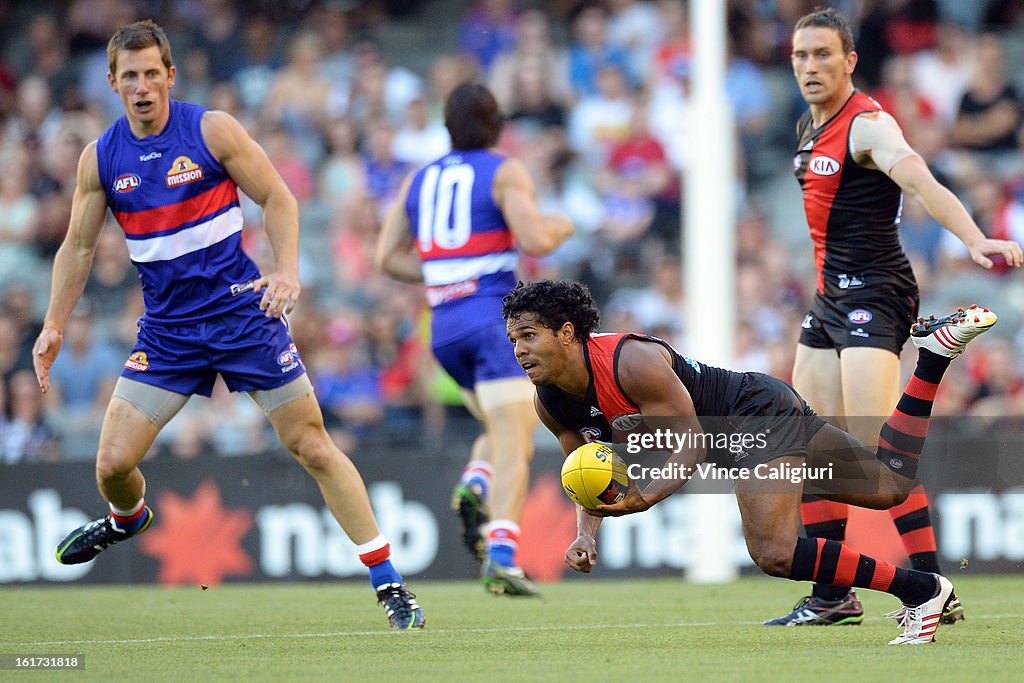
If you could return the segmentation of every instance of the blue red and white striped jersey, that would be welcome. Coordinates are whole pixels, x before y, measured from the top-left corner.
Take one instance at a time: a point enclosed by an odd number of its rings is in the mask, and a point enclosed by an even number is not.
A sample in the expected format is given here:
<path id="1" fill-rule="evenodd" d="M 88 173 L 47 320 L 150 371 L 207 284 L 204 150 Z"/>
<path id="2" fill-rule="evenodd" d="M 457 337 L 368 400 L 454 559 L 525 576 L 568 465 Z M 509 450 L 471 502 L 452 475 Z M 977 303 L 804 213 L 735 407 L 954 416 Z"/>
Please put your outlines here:
<path id="1" fill-rule="evenodd" d="M 139 271 L 145 305 L 143 320 L 160 323 L 184 323 L 215 317 L 249 304 L 255 295 L 232 296 L 230 286 L 259 278 L 259 269 L 241 248 L 243 220 L 236 184 L 206 146 L 201 133 L 201 121 L 206 108 L 171 99 L 168 123 L 160 134 L 138 139 L 131 131 L 126 117 L 121 117 L 97 141 L 98 170 L 110 210 L 125 233 L 131 260 Z"/>
<path id="2" fill-rule="evenodd" d="M 468 295 L 505 296 L 515 284 L 515 272 L 519 258 L 513 237 L 492 195 L 494 176 L 506 157 L 484 150 L 455 150 L 419 170 L 412 180 L 406 202 L 406 208 L 414 238 L 423 263 L 423 274 L 431 305 L 435 307 Z"/>

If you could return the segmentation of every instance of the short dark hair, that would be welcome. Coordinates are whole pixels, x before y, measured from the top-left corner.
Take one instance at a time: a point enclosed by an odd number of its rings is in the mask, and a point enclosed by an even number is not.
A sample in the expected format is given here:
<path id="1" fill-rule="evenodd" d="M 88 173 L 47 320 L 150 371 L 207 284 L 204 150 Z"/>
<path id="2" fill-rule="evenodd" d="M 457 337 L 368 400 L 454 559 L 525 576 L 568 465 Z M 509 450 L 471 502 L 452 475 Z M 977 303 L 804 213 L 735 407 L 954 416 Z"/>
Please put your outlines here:
<path id="1" fill-rule="evenodd" d="M 835 31 L 839 36 L 844 54 L 849 54 L 855 50 L 854 38 L 848 22 L 844 15 L 834 8 L 824 8 L 818 7 L 813 11 L 805 15 L 798 20 L 794 29 L 794 33 L 801 29 L 811 27 L 827 28 Z"/>
<path id="2" fill-rule="evenodd" d="M 168 71 L 173 64 L 170 42 L 162 28 L 150 19 L 132 23 L 119 29 L 108 42 L 107 51 L 110 73 L 116 76 L 117 59 L 120 51 L 125 50 L 135 51 L 155 46 L 159 47 L 161 59 Z"/>
<path id="3" fill-rule="evenodd" d="M 559 330 L 566 321 L 574 325 L 574 337 L 583 344 L 598 327 L 600 323 L 600 315 L 587 286 L 577 282 L 544 280 L 526 284 L 521 281 L 503 300 L 502 314 L 505 320 L 521 317 L 524 313 L 532 313 L 544 327 L 553 330 Z"/>
<path id="4" fill-rule="evenodd" d="M 463 83 L 453 90 L 446 101 L 444 113 L 445 125 L 449 132 L 454 150 L 486 149 L 494 146 L 498 141 L 504 121 L 498 104 L 492 93 L 483 85 L 476 83 Z"/>

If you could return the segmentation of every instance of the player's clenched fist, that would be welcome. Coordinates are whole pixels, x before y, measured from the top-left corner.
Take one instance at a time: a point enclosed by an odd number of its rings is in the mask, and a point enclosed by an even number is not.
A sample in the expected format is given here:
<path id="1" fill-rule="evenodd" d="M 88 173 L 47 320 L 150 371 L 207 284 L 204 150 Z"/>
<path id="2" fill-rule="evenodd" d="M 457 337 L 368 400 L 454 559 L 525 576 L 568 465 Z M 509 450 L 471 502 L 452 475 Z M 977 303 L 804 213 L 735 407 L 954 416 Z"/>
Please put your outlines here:
<path id="1" fill-rule="evenodd" d="M 570 545 L 565 554 L 565 561 L 567 565 L 576 571 L 585 573 L 589 573 L 597 562 L 596 542 L 594 538 L 587 536 L 578 536 L 576 540 Z"/>

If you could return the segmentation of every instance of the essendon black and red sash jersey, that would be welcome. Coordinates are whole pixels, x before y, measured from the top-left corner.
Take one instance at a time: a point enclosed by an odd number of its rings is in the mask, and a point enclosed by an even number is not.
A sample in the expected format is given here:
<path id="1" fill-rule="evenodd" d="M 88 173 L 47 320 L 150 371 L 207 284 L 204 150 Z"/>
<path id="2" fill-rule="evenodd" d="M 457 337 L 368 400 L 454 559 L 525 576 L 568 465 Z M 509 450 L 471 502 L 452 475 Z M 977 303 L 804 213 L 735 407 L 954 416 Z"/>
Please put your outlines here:
<path id="1" fill-rule="evenodd" d="M 902 205 L 902 191 L 885 173 L 856 164 L 850 152 L 850 128 L 858 115 L 882 110 L 876 101 L 856 90 L 841 110 L 820 128 L 814 129 L 809 110 L 799 121 L 797 130 L 799 142 L 794 162 L 794 170 L 803 190 L 805 212 L 814 246 L 818 292 L 826 296 L 835 297 L 881 287 L 903 294 L 915 293 L 917 288 L 910 264 L 903 251 L 898 236 L 898 227 Z"/>
<path id="2" fill-rule="evenodd" d="M 655 337 L 639 334 L 608 333 L 592 335 L 584 346 L 584 358 L 590 377 L 590 383 L 584 397 L 573 396 L 552 385 L 537 387 L 538 397 L 549 414 L 562 426 L 577 431 L 590 439 L 608 442 L 623 442 L 630 431 L 639 426 L 641 419 L 639 408 L 622 388 L 617 370 L 620 352 L 625 342 L 630 339 L 659 344 L 669 350 L 672 360 L 672 370 L 682 382 L 691 396 L 698 416 L 726 416 L 739 391 L 742 374 L 706 365 L 681 355 L 668 343 Z"/>

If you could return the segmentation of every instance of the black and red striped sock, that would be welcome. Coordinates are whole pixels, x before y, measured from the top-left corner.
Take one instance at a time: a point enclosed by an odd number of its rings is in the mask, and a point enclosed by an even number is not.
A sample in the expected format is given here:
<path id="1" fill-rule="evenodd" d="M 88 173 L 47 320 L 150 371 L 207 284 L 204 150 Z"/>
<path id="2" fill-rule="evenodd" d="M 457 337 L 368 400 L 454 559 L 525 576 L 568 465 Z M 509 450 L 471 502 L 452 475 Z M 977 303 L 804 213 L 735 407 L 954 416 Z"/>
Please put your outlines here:
<path id="1" fill-rule="evenodd" d="M 847 504 L 830 501 L 811 495 L 804 495 L 801 504 L 801 514 L 807 537 L 818 538 L 841 542 L 845 540 L 845 534 L 849 510 Z M 849 591 L 849 586 L 835 586 L 816 582 L 811 592 L 813 596 L 826 601 L 835 601 L 843 599 Z"/>
<path id="2" fill-rule="evenodd" d="M 817 538 L 798 538 L 794 552 L 789 578 L 795 580 L 871 589 L 890 593 L 909 605 L 920 604 L 934 597 L 936 590 L 936 580 L 932 574 L 910 569 L 901 568 L 856 552 L 840 542 Z"/>
<path id="3" fill-rule="evenodd" d="M 914 487 L 906 500 L 901 504 L 889 510 L 910 560 L 912 568 L 921 571 L 933 573 L 941 573 L 938 560 L 936 541 L 926 494 L 922 484 L 918 483 Z"/>
<path id="4" fill-rule="evenodd" d="M 880 431 L 876 456 L 882 464 L 901 476 L 911 479 L 916 478 L 918 463 L 924 445 L 933 403 L 940 380 L 952 360 L 921 348 L 915 371 L 907 385 L 892 415 L 888 418 Z"/>

